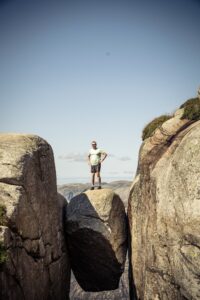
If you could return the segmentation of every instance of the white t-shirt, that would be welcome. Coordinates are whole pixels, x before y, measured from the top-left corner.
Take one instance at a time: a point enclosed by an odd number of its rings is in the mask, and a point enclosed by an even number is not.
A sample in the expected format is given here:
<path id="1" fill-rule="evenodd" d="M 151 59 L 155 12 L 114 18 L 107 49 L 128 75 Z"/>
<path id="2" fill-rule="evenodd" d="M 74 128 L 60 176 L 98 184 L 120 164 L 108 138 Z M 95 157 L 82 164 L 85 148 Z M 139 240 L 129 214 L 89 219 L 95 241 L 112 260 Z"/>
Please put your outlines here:
<path id="1" fill-rule="evenodd" d="M 94 149 L 93 148 L 89 150 L 90 158 L 91 165 L 95 165 L 99 164 L 101 158 L 101 154 L 104 154 L 105 152 L 104 150 L 97 148 L 98 149 Z"/>

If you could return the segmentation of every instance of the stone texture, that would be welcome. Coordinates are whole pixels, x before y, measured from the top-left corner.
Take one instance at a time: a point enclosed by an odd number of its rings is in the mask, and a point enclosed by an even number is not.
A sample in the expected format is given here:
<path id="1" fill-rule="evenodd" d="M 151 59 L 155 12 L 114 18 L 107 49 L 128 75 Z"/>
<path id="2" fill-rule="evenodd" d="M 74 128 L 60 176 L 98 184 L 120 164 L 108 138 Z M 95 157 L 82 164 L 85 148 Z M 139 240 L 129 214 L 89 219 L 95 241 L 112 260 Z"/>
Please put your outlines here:
<path id="1" fill-rule="evenodd" d="M 5 263 L 1 265 L 0 273 L 1 299 L 7 300 L 24 299 L 30 300 L 34 299 L 68 299 L 70 275 L 70 268 L 65 238 L 63 232 L 63 208 L 66 204 L 65 200 L 62 196 L 57 194 L 56 177 L 53 154 L 52 150 L 49 144 L 38 136 L 22 134 L 0 134 L 0 204 L 6 207 L 6 216 L 1 220 L 0 233 L 0 239 L 6 248 L 7 258 Z"/>
<path id="2" fill-rule="evenodd" d="M 128 275 L 129 265 L 128 254 L 127 252 L 124 271 L 120 279 L 119 288 L 114 290 L 97 292 L 87 292 L 82 289 L 76 280 L 76 279 L 72 271 L 71 273 L 70 292 L 70 299 L 83 300 L 116 300 L 120 299 L 122 300 L 126 300 L 130 299 L 129 294 L 129 282 Z M 128 196 L 130 191 L 131 181 L 120 180 L 114 181 L 107 183 L 102 181 L 102 188 L 109 188 L 117 194 L 118 194 L 123 202 L 125 207 L 125 211 L 127 210 Z M 58 191 L 65 197 L 68 202 L 74 197 L 79 194 L 86 191 L 91 187 L 90 183 L 71 183 L 58 186 Z"/>
<path id="3" fill-rule="evenodd" d="M 124 266 L 127 249 L 127 222 L 124 205 L 120 198 L 110 189 L 104 189 L 100 190 L 88 191 L 74 197 L 67 206 L 66 217 L 66 231 L 69 248 L 69 252 L 72 269 L 77 281 L 85 291 L 100 291 L 117 289 L 119 284 L 119 280 L 124 270 Z"/>
<path id="4" fill-rule="evenodd" d="M 132 299 L 136 293 L 139 300 L 161 299 L 159 300 L 186 299 L 191 300 L 200 299 L 200 233 L 199 229 L 200 223 L 200 178 L 199 174 L 200 164 L 200 121 L 195 122 L 180 118 L 183 112 L 182 108 L 175 113 L 174 118 L 167 120 L 161 127 L 157 129 L 154 135 L 143 142 L 140 149 L 138 167 L 135 178 L 132 185 L 129 197 L 128 210 L 128 216 L 131 235 L 131 257 L 133 278 L 131 282 L 132 290 Z"/>

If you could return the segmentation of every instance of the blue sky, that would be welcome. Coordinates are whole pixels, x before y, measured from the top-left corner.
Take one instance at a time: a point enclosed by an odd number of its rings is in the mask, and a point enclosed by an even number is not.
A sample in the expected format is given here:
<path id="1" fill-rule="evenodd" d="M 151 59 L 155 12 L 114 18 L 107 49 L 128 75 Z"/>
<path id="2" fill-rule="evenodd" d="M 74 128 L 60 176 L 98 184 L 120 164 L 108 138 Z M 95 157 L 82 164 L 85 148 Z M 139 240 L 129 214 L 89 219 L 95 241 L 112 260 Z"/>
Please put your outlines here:
<path id="1" fill-rule="evenodd" d="M 90 147 L 91 141 L 95 139 L 100 147 L 110 154 L 102 166 L 102 177 L 133 178 L 136 170 L 142 130 L 149 121 L 162 114 L 171 113 L 186 100 L 196 95 L 200 82 L 200 1 L 190 0 L 176 0 L 172 1 L 156 0 L 148 1 L 112 0 L 75 0 L 71 1 L 57 0 L 5 0 L 0 2 L 0 97 L 1 101 L 0 120 L 1 132 L 17 132 L 37 134 L 49 142 L 53 148 L 58 178 L 67 178 L 90 177 L 89 168 L 85 158 Z"/>

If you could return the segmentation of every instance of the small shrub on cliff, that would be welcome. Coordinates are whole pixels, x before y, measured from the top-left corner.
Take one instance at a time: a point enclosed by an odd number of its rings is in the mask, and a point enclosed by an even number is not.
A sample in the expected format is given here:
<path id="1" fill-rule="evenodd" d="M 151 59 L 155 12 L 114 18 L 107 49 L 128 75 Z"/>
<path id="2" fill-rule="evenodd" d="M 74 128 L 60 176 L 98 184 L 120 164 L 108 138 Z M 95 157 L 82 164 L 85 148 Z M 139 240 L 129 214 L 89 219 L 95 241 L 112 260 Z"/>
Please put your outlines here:
<path id="1" fill-rule="evenodd" d="M 6 211 L 6 207 L 4 205 L 0 204 L 0 225 L 5 225 L 5 219 Z"/>
<path id="2" fill-rule="evenodd" d="M 196 120 L 194 121 L 200 120 L 200 99 L 198 98 L 191 98 L 181 105 L 180 108 L 184 108 L 184 112 L 182 117 L 180 118 L 183 119 Z"/>
<path id="3" fill-rule="evenodd" d="M 153 135 L 154 131 L 166 121 L 171 118 L 173 117 L 170 115 L 161 115 L 161 116 L 156 118 L 146 125 L 143 130 L 142 135 L 142 140 L 144 140 L 149 137 Z"/>

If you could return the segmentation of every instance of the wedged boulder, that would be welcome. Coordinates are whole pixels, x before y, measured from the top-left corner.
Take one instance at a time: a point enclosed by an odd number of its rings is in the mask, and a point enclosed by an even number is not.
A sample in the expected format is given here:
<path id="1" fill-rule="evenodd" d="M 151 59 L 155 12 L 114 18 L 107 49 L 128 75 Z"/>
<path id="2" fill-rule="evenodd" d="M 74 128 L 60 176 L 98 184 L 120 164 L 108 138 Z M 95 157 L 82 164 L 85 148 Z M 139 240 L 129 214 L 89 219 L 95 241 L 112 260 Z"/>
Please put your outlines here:
<path id="1" fill-rule="evenodd" d="M 101 190 L 87 191 L 78 195 L 71 199 L 66 211 L 66 230 L 71 266 L 76 279 L 82 288 L 86 291 L 100 291 L 117 289 L 122 272 L 123 274 L 127 248 L 127 220 L 123 203 L 119 196 L 110 189 L 103 189 Z"/>
<path id="2" fill-rule="evenodd" d="M 137 173 L 130 191 L 128 207 L 128 216 L 131 235 L 131 256 L 133 279 L 131 283 L 133 288 L 135 286 L 138 299 L 144 300 L 155 299 L 169 300 L 174 299 L 180 300 L 191 299 L 200 299 L 200 286 L 199 282 L 200 274 L 200 180 L 199 172 L 200 168 L 200 121 L 194 122 L 181 118 L 183 110 L 178 110 L 174 117 L 165 122 L 161 127 L 157 129 L 152 137 L 146 139 L 143 143 L 140 149 Z"/>
<path id="3" fill-rule="evenodd" d="M 70 276 L 70 267 L 66 243 L 63 232 L 63 208 L 66 204 L 65 200 L 62 196 L 57 194 L 56 177 L 53 153 L 49 144 L 38 136 L 22 134 L 1 134 L 0 137 L 0 246 L 0 298 L 6 300 L 6 299 L 13 300 L 25 299 L 29 300 L 42 299 L 68 299 Z"/>
<path id="4" fill-rule="evenodd" d="M 119 288 L 114 290 L 110 290 L 98 292 L 87 292 L 82 289 L 78 283 L 72 271 L 71 273 L 70 294 L 70 299 L 93 300 L 113 300 L 124 299 L 122 300 L 130 299 L 129 294 L 129 263 L 128 254 L 127 252 L 124 271 L 120 279 Z M 102 182 L 102 188 L 108 188 L 112 189 L 115 193 L 119 195 L 125 206 L 125 212 L 127 208 L 129 191 L 130 191 L 131 181 L 120 180 L 118 181 L 113 181 L 108 183 Z M 72 198 L 81 193 L 84 192 L 90 188 L 91 184 L 87 183 L 83 184 L 84 183 L 78 183 L 74 184 L 67 184 L 58 186 L 58 190 L 66 199 L 69 202 Z"/>

